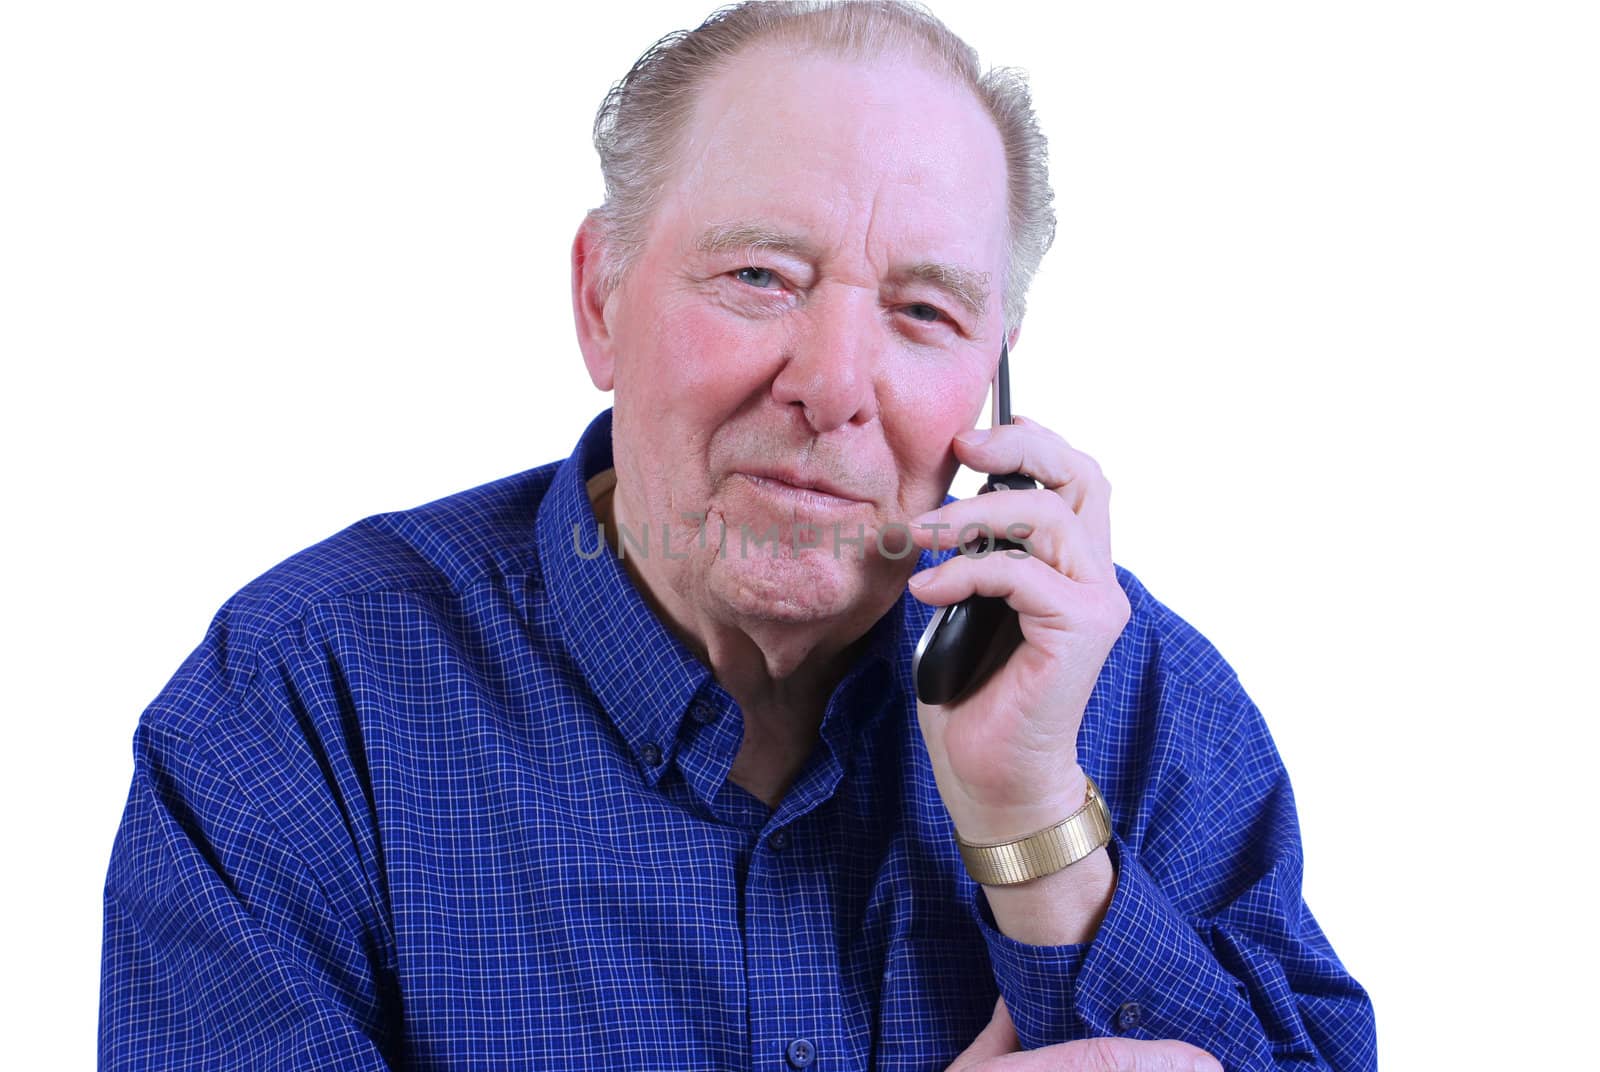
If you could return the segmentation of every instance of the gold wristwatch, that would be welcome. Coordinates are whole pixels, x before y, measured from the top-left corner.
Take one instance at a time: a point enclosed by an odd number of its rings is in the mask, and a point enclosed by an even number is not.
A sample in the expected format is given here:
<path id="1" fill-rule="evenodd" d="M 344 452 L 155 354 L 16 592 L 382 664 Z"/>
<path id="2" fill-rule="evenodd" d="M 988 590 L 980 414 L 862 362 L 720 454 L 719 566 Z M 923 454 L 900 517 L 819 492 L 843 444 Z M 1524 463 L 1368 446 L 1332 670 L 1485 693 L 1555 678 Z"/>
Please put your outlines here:
<path id="1" fill-rule="evenodd" d="M 1085 804 L 1065 819 L 1047 828 L 1019 839 L 1000 843 L 978 844 L 965 841 L 957 832 L 957 842 L 966 869 L 975 881 L 986 886 L 1015 885 L 1054 873 L 1088 856 L 1109 842 L 1111 835 L 1111 822 L 1108 810 L 1093 780 L 1088 778 Z"/>

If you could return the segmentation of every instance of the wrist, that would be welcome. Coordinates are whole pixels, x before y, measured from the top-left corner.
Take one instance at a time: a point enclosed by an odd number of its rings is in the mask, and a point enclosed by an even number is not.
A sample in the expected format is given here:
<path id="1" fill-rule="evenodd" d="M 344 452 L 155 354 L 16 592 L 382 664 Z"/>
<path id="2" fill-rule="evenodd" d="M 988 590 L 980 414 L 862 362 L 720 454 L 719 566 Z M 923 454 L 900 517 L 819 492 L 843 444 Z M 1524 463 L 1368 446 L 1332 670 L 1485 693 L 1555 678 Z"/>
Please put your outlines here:
<path id="1" fill-rule="evenodd" d="M 998 931 L 1019 943 L 1036 946 L 1076 945 L 1093 941 L 1115 895 L 1118 871 L 1107 848 L 1102 848 L 1077 863 L 1058 872 L 1016 885 L 982 887 Z"/>
<path id="2" fill-rule="evenodd" d="M 945 802 L 960 840 L 988 844 L 1021 839 L 1060 822 L 1084 806 L 1089 781 L 1081 766 L 1074 762 L 1051 781 L 1048 790 L 1032 794 L 1018 793 L 1008 801 L 982 801 L 963 795 Z"/>
<path id="3" fill-rule="evenodd" d="M 1086 788 L 1082 804 L 1067 816 L 1020 838 L 1008 838 L 998 841 L 978 842 L 964 836 L 958 830 L 957 839 L 963 863 L 970 876 L 979 883 L 991 887 L 1019 885 L 1069 869 L 1102 850 L 1111 838 L 1112 828 L 1108 810 L 1093 781 L 1085 778 Z"/>

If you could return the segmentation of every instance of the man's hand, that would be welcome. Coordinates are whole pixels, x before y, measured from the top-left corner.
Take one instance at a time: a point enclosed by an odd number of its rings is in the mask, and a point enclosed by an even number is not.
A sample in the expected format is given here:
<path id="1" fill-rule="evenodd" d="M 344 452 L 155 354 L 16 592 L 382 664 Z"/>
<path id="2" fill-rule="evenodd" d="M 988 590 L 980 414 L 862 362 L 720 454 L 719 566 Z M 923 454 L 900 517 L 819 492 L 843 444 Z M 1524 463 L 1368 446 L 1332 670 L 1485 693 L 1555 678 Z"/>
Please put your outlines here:
<path id="1" fill-rule="evenodd" d="M 984 432 L 966 432 L 952 443 L 959 460 L 970 468 L 993 473 L 1021 472 L 1041 483 L 1040 489 L 1000 491 L 955 502 L 911 521 L 916 543 L 934 549 L 955 546 L 965 526 L 1025 541 L 1031 555 L 998 551 L 979 558 L 960 555 L 914 578 L 913 593 L 924 602 L 944 606 L 976 593 L 1004 598 L 1018 613 L 1023 640 L 1009 660 L 972 694 L 949 706 L 918 708 L 941 794 L 962 837 L 978 842 L 1022 837 L 1065 818 L 1083 805 L 1085 785 L 1076 750 L 1077 731 L 1089 696 L 1110 649 L 1129 618 L 1129 605 L 1113 570 L 1109 530 L 1109 484 L 1094 460 L 1039 424 L 1020 422 Z"/>
<path id="2" fill-rule="evenodd" d="M 1002 997 L 989 1024 L 946 1072 L 1223 1072 L 1219 1062 L 1203 1050 L 1179 1040 L 1148 1041 L 1116 1038 L 1099 1038 L 1058 1044 L 1023 1053 Z"/>

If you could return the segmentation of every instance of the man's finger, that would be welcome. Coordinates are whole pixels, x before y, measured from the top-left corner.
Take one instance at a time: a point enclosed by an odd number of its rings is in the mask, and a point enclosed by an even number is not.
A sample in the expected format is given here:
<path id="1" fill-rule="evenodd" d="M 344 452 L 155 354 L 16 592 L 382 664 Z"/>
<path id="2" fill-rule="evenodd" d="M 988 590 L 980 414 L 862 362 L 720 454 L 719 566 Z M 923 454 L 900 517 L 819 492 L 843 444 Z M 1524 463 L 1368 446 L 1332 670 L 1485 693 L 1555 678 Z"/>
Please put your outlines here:
<path id="1" fill-rule="evenodd" d="M 955 441 L 956 455 L 963 464 L 980 472 L 1022 472 L 1061 497 L 1086 524 L 1105 558 L 1110 558 L 1109 483 L 1094 457 L 1072 447 L 1057 434 L 1042 425 L 1016 417 L 1013 424 L 990 429 L 980 444 L 958 436 Z"/>
<path id="2" fill-rule="evenodd" d="M 1059 496 L 1045 489 L 997 492 L 953 502 L 915 518 L 910 524 L 913 541 L 934 550 L 960 546 L 964 535 L 970 539 L 986 535 L 1021 543 L 1034 555 L 1075 580 L 1110 580 L 1116 575 L 1109 554 L 1103 553 L 1098 541 L 1085 522 L 1068 508 Z"/>
<path id="3" fill-rule="evenodd" d="M 1057 1059 L 1037 1065 L 1037 1072 L 1170 1072 L 1222 1072 L 1220 1063 L 1207 1052 L 1188 1043 L 1177 1040 L 1141 1040 L 1110 1037 L 1101 1037 L 1042 1048 L 1032 1052 L 1041 1055 L 1050 1055 Z M 1019 1064 L 1014 1072 L 1033 1072 L 1031 1065 L 1027 1071 Z"/>
<path id="4" fill-rule="evenodd" d="M 911 593 L 921 601 L 936 606 L 955 603 L 974 594 L 1002 598 L 1023 617 L 1022 626 L 1024 637 L 1043 644 L 1047 633 L 1081 632 L 1085 630 L 1108 631 L 1114 638 L 1127 622 L 1126 598 L 1116 584 L 1083 582 L 1071 579 L 1041 560 L 1027 555 L 1014 559 L 1009 552 L 998 552 L 980 559 L 957 555 L 938 566 L 912 575 Z"/>
<path id="5" fill-rule="evenodd" d="M 1063 1043 L 1025 1052 L 1005 1053 L 965 1063 L 970 1049 L 947 1072 L 1102 1072 L 1223 1072 L 1220 1063 L 1204 1050 L 1179 1040 L 1139 1040 L 1107 1037 Z"/>

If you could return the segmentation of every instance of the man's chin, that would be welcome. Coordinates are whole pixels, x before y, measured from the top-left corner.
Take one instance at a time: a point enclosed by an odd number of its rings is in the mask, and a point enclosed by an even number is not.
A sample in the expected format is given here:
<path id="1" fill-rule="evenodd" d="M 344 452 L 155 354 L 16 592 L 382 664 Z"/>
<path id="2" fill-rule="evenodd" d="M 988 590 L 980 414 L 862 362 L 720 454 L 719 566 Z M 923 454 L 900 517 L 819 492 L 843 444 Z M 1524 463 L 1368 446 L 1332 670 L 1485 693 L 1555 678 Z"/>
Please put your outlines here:
<path id="1" fill-rule="evenodd" d="M 781 557 L 722 558 L 715 562 L 708 579 L 710 591 L 735 614 L 748 619 L 797 624 L 850 616 L 866 593 L 860 563 L 837 559 L 819 548 L 793 553 L 786 549 Z"/>

